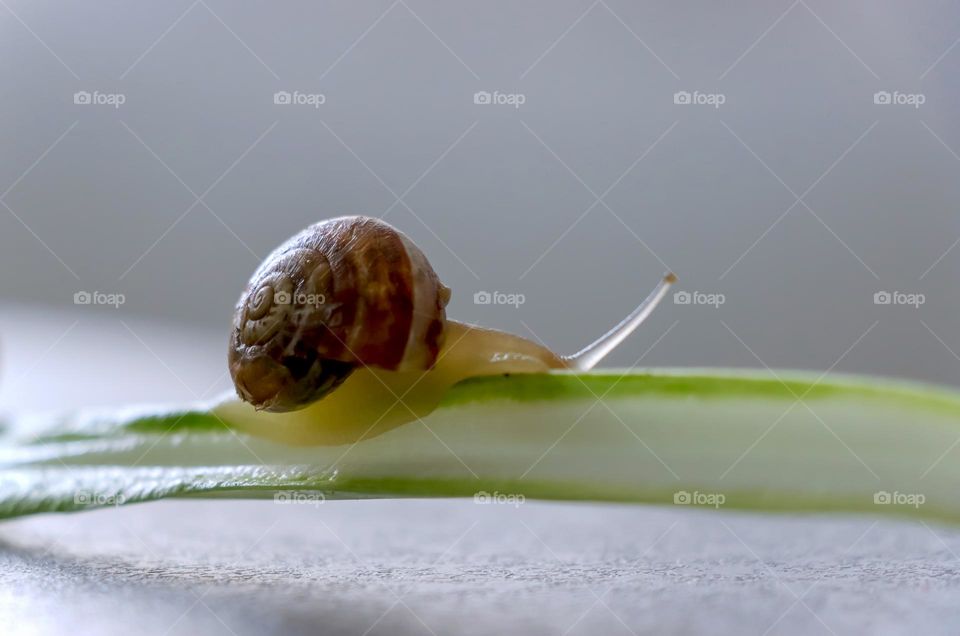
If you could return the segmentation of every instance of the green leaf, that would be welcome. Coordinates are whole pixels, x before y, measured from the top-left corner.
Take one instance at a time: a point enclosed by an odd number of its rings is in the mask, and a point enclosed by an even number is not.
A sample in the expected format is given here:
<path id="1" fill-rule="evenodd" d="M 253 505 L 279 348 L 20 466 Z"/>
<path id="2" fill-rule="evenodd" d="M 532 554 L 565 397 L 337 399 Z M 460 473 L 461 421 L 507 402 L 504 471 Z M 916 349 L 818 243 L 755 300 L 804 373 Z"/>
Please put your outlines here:
<path id="1" fill-rule="evenodd" d="M 455 386 L 432 415 L 351 446 L 288 446 L 236 433 L 216 405 L 178 410 L 141 408 L 18 418 L 0 430 L 0 517 L 82 509 L 172 497 L 256 497 L 315 503 L 336 498 L 477 496 L 480 501 L 516 503 L 532 498 L 632 502 L 694 507 L 794 511 L 846 511 L 960 521 L 960 470 L 954 449 L 960 439 L 960 395 L 944 389 L 865 378 L 822 379 L 811 374 L 659 370 L 476 378 Z"/>

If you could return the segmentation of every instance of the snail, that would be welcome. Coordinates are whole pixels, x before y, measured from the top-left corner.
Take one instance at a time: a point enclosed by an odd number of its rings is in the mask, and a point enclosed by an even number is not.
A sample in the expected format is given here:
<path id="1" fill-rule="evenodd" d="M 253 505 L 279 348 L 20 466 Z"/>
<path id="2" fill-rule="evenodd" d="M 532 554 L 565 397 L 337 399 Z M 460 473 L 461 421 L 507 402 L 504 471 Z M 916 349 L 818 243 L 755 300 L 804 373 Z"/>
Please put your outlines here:
<path id="1" fill-rule="evenodd" d="M 435 408 L 446 389 L 464 379 L 475 376 L 567 370 L 588 371 L 643 322 L 676 279 L 669 272 L 645 300 L 618 325 L 579 352 L 564 357 L 524 337 L 447 319 L 446 310 L 452 291 L 443 285 L 422 251 L 404 234 L 377 218 L 350 216 L 325 220 L 307 228 L 275 249 L 254 273 L 236 306 L 229 341 L 228 366 L 237 394 L 246 405 L 235 402 L 226 407 L 242 430 L 278 441 L 302 444 L 339 444 L 359 441 L 424 416 Z"/>

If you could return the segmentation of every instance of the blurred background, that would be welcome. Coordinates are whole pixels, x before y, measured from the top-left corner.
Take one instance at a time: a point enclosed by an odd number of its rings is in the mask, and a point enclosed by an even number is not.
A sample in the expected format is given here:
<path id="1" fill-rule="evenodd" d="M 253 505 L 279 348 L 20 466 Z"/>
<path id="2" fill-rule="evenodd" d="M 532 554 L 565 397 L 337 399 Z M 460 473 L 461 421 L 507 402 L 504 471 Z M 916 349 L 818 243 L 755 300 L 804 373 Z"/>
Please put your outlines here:
<path id="1" fill-rule="evenodd" d="M 537 2 L 246 2 L 54 3 L 5 0 L 0 9 L 0 296 L 3 302 L 1 405 L 43 406 L 45 392 L 18 380 L 29 364 L 40 375 L 70 356 L 82 360 L 84 387 L 72 402 L 110 402 L 97 384 L 128 383 L 123 399 L 175 400 L 225 388 L 224 341 L 232 306 L 258 261 L 292 233 L 324 217 L 359 213 L 383 217 L 417 241 L 454 293 L 451 316 L 538 337 L 561 352 L 577 349 L 625 315 L 668 268 L 680 276 L 678 303 L 668 303 L 610 361 L 616 365 L 792 367 L 876 373 L 957 385 L 960 248 L 960 127 L 957 123 L 960 13 L 950 2 L 847 2 L 631 3 L 618 0 Z M 183 386 L 165 396 L 87 353 L 96 343 L 142 357 L 155 372 L 178 375 Z M 475 292 L 515 294 L 515 304 L 475 304 Z M 74 294 L 85 292 L 91 304 L 75 304 Z"/>

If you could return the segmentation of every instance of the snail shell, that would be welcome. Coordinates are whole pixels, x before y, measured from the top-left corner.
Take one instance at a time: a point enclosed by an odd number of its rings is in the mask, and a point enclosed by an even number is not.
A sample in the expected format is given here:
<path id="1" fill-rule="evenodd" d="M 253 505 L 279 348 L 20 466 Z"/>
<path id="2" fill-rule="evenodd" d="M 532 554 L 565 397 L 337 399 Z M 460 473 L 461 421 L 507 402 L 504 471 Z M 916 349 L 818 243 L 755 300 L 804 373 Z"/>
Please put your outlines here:
<path id="1" fill-rule="evenodd" d="M 342 383 L 358 365 L 398 371 L 425 370 L 433 367 L 444 341 L 446 323 L 445 308 L 451 293 L 439 280 L 423 253 L 403 233 L 375 218 L 353 216 L 327 220 L 308 227 L 275 250 L 254 273 L 236 306 L 229 344 L 228 365 L 239 396 L 257 408 L 270 411 L 296 410 L 324 396 Z"/>

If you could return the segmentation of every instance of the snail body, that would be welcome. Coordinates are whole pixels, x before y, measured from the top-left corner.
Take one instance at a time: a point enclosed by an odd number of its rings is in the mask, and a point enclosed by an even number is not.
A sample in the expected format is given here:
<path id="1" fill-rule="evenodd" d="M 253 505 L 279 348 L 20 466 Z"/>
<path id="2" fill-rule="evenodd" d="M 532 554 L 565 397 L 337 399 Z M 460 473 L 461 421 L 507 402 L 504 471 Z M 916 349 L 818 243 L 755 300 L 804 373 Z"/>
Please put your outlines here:
<path id="1" fill-rule="evenodd" d="M 468 377 L 506 373 L 535 373 L 559 369 L 588 370 L 644 320 L 675 279 L 669 273 L 649 297 L 615 328 L 577 354 L 563 357 L 525 338 L 448 319 L 445 310 L 452 292 L 442 284 L 422 252 L 402 233 L 378 219 L 356 216 L 335 218 L 312 225 L 277 248 L 254 273 L 236 306 L 230 337 L 228 359 L 230 374 L 242 403 L 227 403 L 220 406 L 242 430 L 274 440 L 298 444 L 350 444 L 430 414 L 450 386 Z"/>

